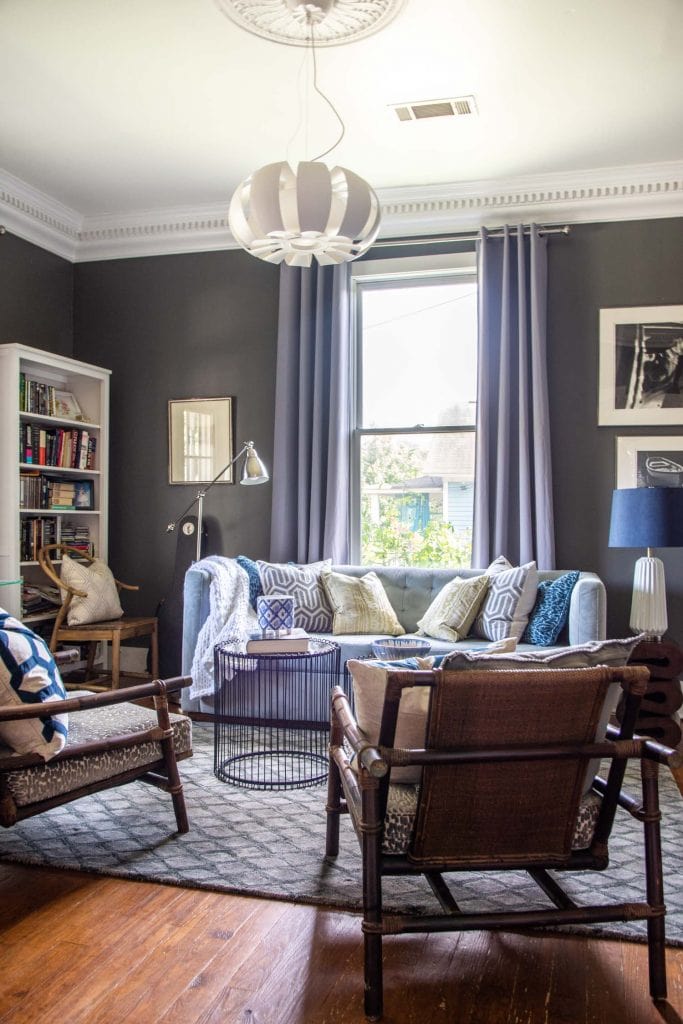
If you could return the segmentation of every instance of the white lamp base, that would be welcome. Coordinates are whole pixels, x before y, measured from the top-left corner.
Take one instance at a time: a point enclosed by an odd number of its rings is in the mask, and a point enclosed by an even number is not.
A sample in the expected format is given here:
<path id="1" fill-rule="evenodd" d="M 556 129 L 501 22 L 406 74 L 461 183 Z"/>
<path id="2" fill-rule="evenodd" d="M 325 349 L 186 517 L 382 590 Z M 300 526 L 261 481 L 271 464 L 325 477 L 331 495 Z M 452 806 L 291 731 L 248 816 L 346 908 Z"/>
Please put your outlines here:
<path id="1" fill-rule="evenodd" d="M 642 556 L 635 564 L 630 626 L 633 632 L 646 634 L 653 637 L 661 637 L 665 634 L 668 624 L 667 620 L 664 565 L 658 557 Z"/>

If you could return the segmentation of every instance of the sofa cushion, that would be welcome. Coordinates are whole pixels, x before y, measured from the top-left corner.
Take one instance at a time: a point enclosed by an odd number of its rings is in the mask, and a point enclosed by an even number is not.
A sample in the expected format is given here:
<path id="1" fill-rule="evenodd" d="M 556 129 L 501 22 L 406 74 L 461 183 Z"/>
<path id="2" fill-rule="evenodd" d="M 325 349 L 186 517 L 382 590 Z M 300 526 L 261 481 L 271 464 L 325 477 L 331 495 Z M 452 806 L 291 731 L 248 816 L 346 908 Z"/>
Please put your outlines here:
<path id="1" fill-rule="evenodd" d="M 73 758 L 55 761 L 43 767 L 31 767 L 8 772 L 7 783 L 17 806 L 24 806 L 57 796 L 159 760 L 162 755 L 160 741 L 147 740 L 142 743 L 98 752 L 79 755 Z M 141 732 L 155 725 L 157 720 L 155 712 L 131 703 L 124 703 L 75 713 L 71 717 L 71 725 L 67 749 L 75 744 L 104 741 L 113 736 Z M 186 715 L 170 714 L 176 757 L 186 756 L 192 750 L 192 722 Z"/>
<path id="2" fill-rule="evenodd" d="M 0 705 L 17 706 L 44 703 L 53 707 L 66 697 L 61 677 L 47 643 L 27 627 L 7 613 L 4 609 L 0 609 Z M 0 723 L 0 740 L 17 754 L 36 753 L 48 760 L 66 745 L 68 730 L 68 718 L 67 714 L 49 713 L 46 706 L 45 717 Z"/>
<path id="3" fill-rule="evenodd" d="M 303 565 L 273 563 L 257 560 L 263 595 L 286 595 L 294 598 L 294 626 L 310 633 L 329 633 L 332 629 L 332 614 L 329 601 L 322 583 L 322 572 L 330 569 L 331 559 Z"/>
<path id="4" fill-rule="evenodd" d="M 535 601 L 538 583 L 538 571 L 534 561 L 513 568 L 504 556 L 500 556 L 485 570 L 492 579 L 480 611 L 475 621 L 473 634 L 494 641 L 512 636 L 520 639 L 527 625 L 529 616 Z"/>
<path id="5" fill-rule="evenodd" d="M 86 597 L 74 595 L 70 603 L 67 614 L 67 626 L 77 626 L 121 618 L 123 614 L 117 586 L 111 571 L 103 560 L 97 558 L 89 565 L 70 558 L 65 552 L 62 557 L 62 562 L 60 575 L 63 582 L 68 586 L 84 592 Z"/>
<path id="6" fill-rule="evenodd" d="M 484 600 L 490 583 L 490 578 L 487 574 L 467 579 L 458 577 L 446 584 L 431 604 L 422 618 L 418 621 L 419 632 L 434 638 L 457 642 L 466 638 Z"/>
<path id="7" fill-rule="evenodd" d="M 578 571 L 571 571 L 555 580 L 539 582 L 536 601 L 532 610 L 527 627 L 523 635 L 523 640 L 536 645 L 551 646 L 556 642 L 567 621 L 572 592 L 580 575 Z"/>
<path id="8" fill-rule="evenodd" d="M 328 571 L 322 574 L 322 579 L 328 598 L 333 610 L 333 634 L 359 633 L 398 636 L 406 632 L 398 620 L 381 582 L 376 574 L 372 571 L 359 578 Z"/>

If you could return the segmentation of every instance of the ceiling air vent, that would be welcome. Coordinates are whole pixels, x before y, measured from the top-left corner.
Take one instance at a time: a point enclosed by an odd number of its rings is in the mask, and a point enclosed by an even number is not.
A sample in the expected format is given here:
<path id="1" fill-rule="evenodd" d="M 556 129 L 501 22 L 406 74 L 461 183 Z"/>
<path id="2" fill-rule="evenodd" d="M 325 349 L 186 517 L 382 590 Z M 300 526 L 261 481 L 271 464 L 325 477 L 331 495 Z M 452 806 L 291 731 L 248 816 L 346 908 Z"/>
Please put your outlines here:
<path id="1" fill-rule="evenodd" d="M 474 95 L 448 99 L 423 101 L 390 105 L 400 121 L 412 121 L 438 117 L 446 117 L 470 115 L 476 115 L 477 111 Z"/>

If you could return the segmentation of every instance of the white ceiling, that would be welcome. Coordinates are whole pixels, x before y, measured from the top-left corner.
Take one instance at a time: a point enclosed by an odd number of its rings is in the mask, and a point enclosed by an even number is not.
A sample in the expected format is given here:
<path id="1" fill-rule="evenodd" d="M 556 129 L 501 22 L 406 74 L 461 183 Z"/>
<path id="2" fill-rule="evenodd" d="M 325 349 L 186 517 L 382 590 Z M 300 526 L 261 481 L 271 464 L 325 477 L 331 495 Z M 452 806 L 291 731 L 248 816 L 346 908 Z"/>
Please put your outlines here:
<path id="1" fill-rule="evenodd" d="M 348 131 L 332 159 L 362 174 L 377 189 L 495 180 L 683 159 L 683 3 L 679 0 L 409 0 L 392 24 L 367 40 L 318 50 L 319 83 L 341 112 Z M 213 0 L 0 0 L 0 168 L 87 218 L 175 207 L 226 206 L 234 187 L 256 167 L 283 158 L 313 157 L 335 139 L 336 123 L 321 101 L 311 97 L 307 152 L 301 130 L 294 140 L 307 80 L 304 49 L 275 44 L 246 33 L 220 13 Z M 388 104 L 475 94 L 480 116 L 399 123 Z"/>

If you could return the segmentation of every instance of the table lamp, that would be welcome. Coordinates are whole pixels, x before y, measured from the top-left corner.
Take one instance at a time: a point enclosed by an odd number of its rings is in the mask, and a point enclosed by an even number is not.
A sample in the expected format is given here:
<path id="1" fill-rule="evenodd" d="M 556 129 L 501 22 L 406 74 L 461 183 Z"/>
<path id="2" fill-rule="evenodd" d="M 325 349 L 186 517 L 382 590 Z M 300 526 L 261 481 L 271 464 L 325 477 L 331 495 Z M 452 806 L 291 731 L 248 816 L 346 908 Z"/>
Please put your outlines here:
<path id="1" fill-rule="evenodd" d="M 667 619 L 664 566 L 661 560 L 653 555 L 652 548 L 683 547 L 683 487 L 646 487 L 613 490 L 609 542 L 609 547 L 638 547 L 647 549 L 647 556 L 640 557 L 635 564 L 630 626 L 636 633 L 645 633 L 649 636 L 661 638 L 667 630 Z"/>
<path id="2" fill-rule="evenodd" d="M 197 503 L 197 527 L 196 560 L 201 560 L 201 546 L 203 523 L 203 503 L 205 495 L 227 470 L 239 460 L 241 456 L 246 455 L 240 481 L 241 485 L 255 485 L 267 482 L 269 478 L 266 468 L 256 452 L 253 441 L 247 441 L 236 456 L 205 486 L 200 489 L 185 510 L 172 522 L 167 525 L 167 532 L 173 532 L 178 524 Z"/>

